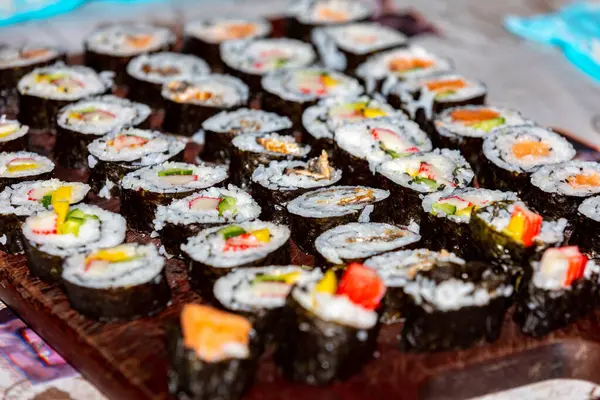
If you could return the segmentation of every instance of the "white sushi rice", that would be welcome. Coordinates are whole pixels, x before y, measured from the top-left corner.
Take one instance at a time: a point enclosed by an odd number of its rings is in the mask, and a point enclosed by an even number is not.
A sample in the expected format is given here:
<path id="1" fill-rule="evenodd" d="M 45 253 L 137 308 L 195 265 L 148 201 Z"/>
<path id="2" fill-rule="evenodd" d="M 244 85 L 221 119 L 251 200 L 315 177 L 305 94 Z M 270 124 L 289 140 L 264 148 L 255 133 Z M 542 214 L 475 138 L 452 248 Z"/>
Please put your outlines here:
<path id="1" fill-rule="evenodd" d="M 302 118 L 302 122 L 303 126 L 308 133 L 316 139 L 325 138 L 332 139 L 335 131 L 345 125 L 357 123 L 363 121 L 370 121 L 391 118 L 393 118 L 399 121 L 407 119 L 404 113 L 391 107 L 381 96 L 367 96 L 363 95 L 358 97 L 347 97 L 322 99 L 317 105 L 308 107 L 303 113 Z M 360 106 L 366 109 L 373 109 L 385 114 L 380 116 L 369 118 L 364 115 L 356 114 L 352 107 L 358 107 Z"/>
<path id="2" fill-rule="evenodd" d="M 36 153 L 22 151 L 17 152 L 4 152 L 0 153 L 0 178 L 20 178 L 39 175 L 53 171 L 55 166 L 53 162 L 49 159 Z M 8 164 L 16 159 L 30 159 L 37 164 L 37 168 L 19 171 L 9 172 Z"/>
<path id="3" fill-rule="evenodd" d="M 282 69 L 276 70 L 265 75 L 262 79 L 262 86 L 264 90 L 285 100 L 303 103 L 316 101 L 321 99 L 335 97 L 353 97 L 362 94 L 364 90 L 358 81 L 343 74 L 329 69 L 324 68 L 310 67 L 312 68 L 288 69 Z M 301 89 L 301 85 L 307 82 L 312 85 L 320 74 L 326 74 L 336 82 L 336 84 L 323 89 L 324 93 L 320 94 L 314 93 L 304 93 Z"/>
<path id="4" fill-rule="evenodd" d="M 288 117 L 261 110 L 241 108 L 234 111 L 223 111 L 204 121 L 201 127 L 207 131 L 222 133 L 228 133 L 232 132 L 239 133 L 262 133 L 280 131 L 292 128 L 292 122 Z"/>
<path id="5" fill-rule="evenodd" d="M 584 200 L 578 208 L 578 212 L 584 216 L 600 223 L 600 196 L 596 196 Z"/>
<path id="6" fill-rule="evenodd" d="M 3 114 L 0 118 L 0 144 L 3 143 L 9 142 L 22 137 L 26 135 L 29 131 L 29 127 L 20 123 L 19 121 L 6 118 Z"/>
<path id="7" fill-rule="evenodd" d="M 410 94 L 419 93 L 421 97 L 426 97 L 431 99 L 429 107 L 432 107 L 434 101 L 437 103 L 450 103 L 459 102 L 480 97 L 487 93 L 487 88 L 483 82 L 476 80 L 470 79 L 462 75 L 454 73 L 443 73 L 434 76 L 413 80 L 401 81 L 391 89 L 390 94 L 397 94 L 400 98 L 404 94 Z M 465 87 L 453 89 L 453 93 L 447 93 L 444 97 L 436 98 L 436 93 L 429 90 L 427 85 L 433 83 L 447 81 L 453 81 L 460 80 L 465 83 Z"/>
<path id="8" fill-rule="evenodd" d="M 224 63 L 231 68 L 253 75 L 263 75 L 268 72 L 281 68 L 295 68 L 306 67 L 314 63 L 316 59 L 316 55 L 311 45 L 296 39 L 284 38 L 263 38 L 259 39 L 239 40 L 226 41 L 220 45 L 220 51 L 221 57 Z"/>
<path id="9" fill-rule="evenodd" d="M 57 117 L 57 122 L 60 127 L 84 134 L 99 135 L 104 135 L 115 129 L 128 126 L 135 126 L 146 120 L 151 115 L 151 108 L 144 104 L 138 103 L 112 95 L 106 95 L 80 101 L 74 104 L 70 104 L 62 109 Z M 114 118 L 105 120 L 101 119 L 96 119 L 91 121 L 75 118 L 70 114 L 92 108 L 113 114 Z"/>
<path id="10" fill-rule="evenodd" d="M 349 260 L 362 259 L 393 250 L 418 242 L 422 238 L 418 233 L 418 226 L 409 228 L 382 223 L 350 223 L 335 227 L 324 232 L 315 241 L 315 246 L 318 252 L 328 261 L 335 264 L 342 264 Z M 415 229 L 416 232 L 410 229 Z"/>
<path id="11" fill-rule="evenodd" d="M 55 256 L 64 257 L 97 249 L 115 246 L 123 242 L 125 238 L 126 228 L 126 221 L 121 215 L 107 211 L 99 207 L 85 204 L 81 204 L 71 208 L 71 210 L 77 209 L 87 214 L 96 216 L 98 219 L 89 218 L 80 226 L 79 235 L 67 234 L 37 234 L 33 232 L 34 227 L 37 221 L 49 215 L 54 215 L 53 211 L 45 211 L 34 214 L 25 220 L 22 231 L 25 238 L 29 243 L 40 251 Z"/>
<path id="12" fill-rule="evenodd" d="M 85 45 L 86 49 L 93 52 L 112 56 L 127 57 L 158 50 L 164 47 L 174 45 L 176 38 L 175 34 L 166 28 L 144 24 L 134 23 L 110 25 L 100 28 L 89 35 L 85 40 Z M 138 36 L 150 36 L 149 42 L 142 47 L 135 46 L 127 39 Z"/>
<path id="13" fill-rule="evenodd" d="M 361 186 L 334 186 L 315 190 L 304 194 L 300 196 L 288 203 L 287 209 L 290 213 L 304 217 L 313 218 L 326 218 L 360 213 L 367 206 L 389 198 L 390 194 L 387 190 L 378 189 Z M 357 198 L 365 199 L 352 203 L 347 200 Z"/>
<path id="14" fill-rule="evenodd" d="M 167 224 L 187 225 L 196 223 L 201 224 L 223 224 L 240 223 L 256 219 L 258 218 L 261 212 L 261 208 L 255 200 L 246 192 L 233 185 L 230 185 L 226 188 L 222 188 L 212 187 L 195 193 L 182 199 L 175 200 L 167 206 L 158 206 L 154 223 L 154 229 L 158 232 Z M 194 210 L 190 208 L 192 201 L 200 197 L 221 198 L 225 196 L 236 198 L 236 205 L 234 209 L 223 211 L 220 216 L 219 210 L 215 209 L 207 210 Z"/>
<path id="15" fill-rule="evenodd" d="M 78 182 L 64 182 L 57 179 L 52 179 L 44 181 L 29 181 L 15 184 L 4 189 L 0 194 L 0 215 L 13 214 L 19 216 L 29 216 L 36 212 L 44 211 L 45 209 L 41 202 L 43 195 L 52 193 L 59 188 L 65 186 L 70 186 L 72 190 L 71 204 L 75 204 L 81 202 L 87 195 L 90 189 L 89 185 Z M 31 197 L 34 191 L 37 198 Z"/>
<path id="16" fill-rule="evenodd" d="M 399 155 L 426 152 L 430 152 L 433 147 L 431 141 L 426 133 L 415 122 L 402 119 L 390 118 L 374 120 L 368 120 L 340 127 L 335 132 L 335 141 L 338 147 L 352 155 L 368 162 L 372 172 L 375 173 L 376 169 L 381 163 L 394 159 L 390 154 L 382 149 L 382 141 L 373 134 L 373 130 L 383 130 L 393 135 L 397 138 L 392 145 L 388 145 L 389 149 Z"/>
<path id="17" fill-rule="evenodd" d="M 121 180 L 120 185 L 123 189 L 132 190 L 136 191 L 141 190 L 158 193 L 176 193 L 189 192 L 213 186 L 227 179 L 228 177 L 228 172 L 226 167 L 222 165 L 216 165 L 204 164 L 198 165 L 181 162 L 176 162 L 168 161 L 163 163 L 139 169 L 129 173 Z M 159 176 L 159 172 L 172 169 L 192 170 L 191 176 L 197 176 L 197 179 L 184 183 L 178 182 L 174 183 L 167 178 Z"/>
<path id="18" fill-rule="evenodd" d="M 34 65 L 35 64 L 47 62 L 57 57 L 62 54 L 58 49 L 45 46 L 38 46 L 31 44 L 21 47 L 4 46 L 0 51 L 0 70 L 16 68 Z M 43 50 L 45 51 L 33 56 L 23 56 L 35 50 Z"/>
<path id="19" fill-rule="evenodd" d="M 390 48 L 404 45 L 407 41 L 407 37 L 397 30 L 374 22 L 360 22 L 344 25 L 329 26 L 319 29 L 327 36 L 341 49 L 348 53 L 362 55 Z"/>
<path id="20" fill-rule="evenodd" d="M 537 170 L 531 177 L 531 184 L 543 191 L 549 194 L 557 194 L 566 196 L 585 197 L 595 195 L 600 193 L 600 186 L 595 186 L 585 185 L 575 186 L 570 184 L 568 179 L 580 175 L 600 175 L 600 164 L 596 162 L 576 161 L 569 161 L 569 162 L 544 166 Z"/>
<path id="21" fill-rule="evenodd" d="M 301 158 L 307 156 L 311 149 L 311 146 L 303 144 L 297 143 L 293 135 L 281 135 L 275 132 L 271 133 L 264 133 L 258 134 L 252 133 L 242 134 L 235 137 L 231 143 L 232 147 L 236 148 L 242 151 L 247 152 L 267 154 L 275 156 L 291 156 Z M 296 149 L 289 153 L 282 153 L 268 150 L 258 142 L 258 139 L 270 139 L 288 144 L 297 144 Z"/>
<path id="22" fill-rule="evenodd" d="M 141 54 L 130 61 L 127 66 L 127 74 L 132 77 L 138 80 L 155 84 L 163 84 L 174 79 L 181 79 L 202 76 L 210 74 L 210 68 L 204 60 L 196 56 L 178 53 L 168 52 L 162 52 L 150 54 Z M 170 69 L 172 71 L 168 74 L 164 74 L 156 71 Z"/>
<path id="23" fill-rule="evenodd" d="M 298 266 L 288 265 L 290 266 L 269 266 L 253 268 L 245 268 L 236 270 L 217 280 L 214 285 L 213 292 L 216 299 L 226 308 L 233 311 L 251 312 L 258 309 L 276 309 L 284 306 L 288 295 L 292 289 L 293 284 L 288 284 L 284 282 L 253 282 L 256 278 L 264 275 L 279 276 L 292 273 L 298 273 L 300 275 L 295 283 L 300 284 L 314 278 L 315 275 L 320 275 L 319 271 L 310 272 Z"/>
<path id="24" fill-rule="evenodd" d="M 534 286 L 540 289 L 552 291 L 553 290 L 571 290 L 572 285 L 566 286 L 564 284 L 564 269 L 559 265 L 557 265 L 556 272 L 562 272 L 557 274 L 546 274 L 542 269 L 543 262 L 552 262 L 557 263 L 568 262 L 567 259 L 554 258 L 544 261 L 544 256 L 541 261 L 535 261 L 531 263 L 533 274 L 531 282 Z M 600 273 L 600 266 L 596 264 L 594 260 L 588 260 L 585 266 L 584 271 L 583 278 L 587 280 L 594 279 L 597 281 Z M 594 282 L 595 285 L 598 282 Z"/>
<path id="25" fill-rule="evenodd" d="M 17 87 L 20 94 L 55 100 L 74 101 L 82 99 L 89 96 L 100 95 L 109 90 L 113 84 L 112 73 L 97 73 L 91 68 L 79 65 L 65 65 L 62 61 L 52 65 L 34 69 L 19 80 Z M 77 81 L 80 85 L 71 86 L 66 90 L 46 80 L 39 81 L 39 75 L 56 75 Z"/>
<path id="26" fill-rule="evenodd" d="M 484 156 L 495 165 L 500 168 L 510 171 L 517 172 L 533 172 L 543 165 L 549 165 L 568 161 L 575 157 L 576 151 L 572 145 L 562 136 L 550 130 L 538 126 L 523 125 L 496 129 L 487 136 L 484 141 L 482 146 Z M 527 156 L 519 159 L 513 152 L 514 145 L 523 141 L 543 142 L 549 147 L 549 155 L 545 156 Z"/>
<path id="27" fill-rule="evenodd" d="M 289 15 L 293 17 L 303 24 L 312 25 L 320 25 L 339 24 L 366 19 L 372 16 L 374 12 L 374 8 L 370 3 L 359 0 L 300 0 L 293 3 L 288 10 Z M 334 14 L 339 18 L 334 19 L 328 18 L 328 14 Z M 341 15 L 345 17 L 340 19 Z"/>
<path id="28" fill-rule="evenodd" d="M 142 245 L 132 243 L 124 245 L 127 250 L 136 253 L 133 259 L 116 263 L 108 263 L 107 268 L 89 269 L 86 266 L 86 258 L 91 253 L 81 253 L 68 257 L 65 262 L 62 275 L 62 279 L 70 283 L 83 287 L 94 289 L 106 289 L 130 287 L 162 279 L 161 274 L 164 268 L 165 259 L 159 255 L 155 245 L 152 244 Z"/>
<path id="29" fill-rule="evenodd" d="M 311 176 L 291 173 L 286 173 L 286 170 L 292 170 L 296 168 L 301 168 L 306 169 L 309 162 L 301 161 L 272 161 L 267 165 L 260 165 L 254 172 L 251 180 L 270 190 L 285 191 L 301 189 L 314 189 L 333 185 L 342 179 L 342 170 L 334 168 L 330 179 L 320 179 L 318 180 Z"/>
<path id="30" fill-rule="evenodd" d="M 206 43 L 217 44 L 230 40 L 237 39 L 248 39 L 268 36 L 271 32 L 271 23 L 265 19 L 227 16 L 220 16 L 207 19 L 191 21 L 185 24 L 184 29 L 185 36 L 196 38 Z M 253 26 L 253 29 L 248 30 L 248 34 L 241 37 L 238 35 L 232 36 L 233 28 L 246 25 Z"/>
<path id="31" fill-rule="evenodd" d="M 500 126 L 505 127 L 524 125 L 535 125 L 534 122 L 523 117 L 519 112 L 509 109 L 486 105 L 482 106 L 477 106 L 470 105 L 450 108 L 437 115 L 434 121 L 434 125 L 441 135 L 449 135 L 481 138 L 487 136 L 490 132 L 467 125 L 453 120 L 452 113 L 458 110 L 491 110 L 497 112 L 500 118 L 504 118 L 505 122 Z"/>
<path id="32" fill-rule="evenodd" d="M 290 231 L 288 227 L 267 222 L 257 221 L 234 224 L 244 229 L 248 232 L 267 228 L 270 232 L 270 241 L 261 246 L 253 247 L 245 250 L 231 251 L 223 251 L 226 241 L 222 234 L 217 232 L 225 227 L 222 226 L 205 229 L 196 236 L 189 239 L 181 248 L 190 258 L 198 262 L 217 268 L 231 268 L 257 261 L 278 250 L 283 246 L 287 246 L 290 235 Z"/>
<path id="33" fill-rule="evenodd" d="M 474 174 L 471 168 L 459 151 L 447 149 L 436 149 L 429 153 L 418 154 L 383 162 L 379 167 L 377 171 L 385 177 L 395 183 L 401 186 L 423 193 L 429 193 L 439 191 L 444 191 L 449 192 L 456 188 L 460 188 L 468 186 L 474 178 Z M 409 174 L 418 172 L 422 163 L 429 163 L 429 168 L 436 177 L 432 178 L 439 185 L 436 189 L 423 182 L 416 182 L 414 177 Z"/>
<path id="34" fill-rule="evenodd" d="M 236 106 L 243 106 L 248 102 L 249 94 L 248 86 L 238 78 L 229 75 L 211 74 L 212 75 L 188 77 L 172 80 L 165 83 L 162 89 L 162 97 L 175 102 L 199 105 L 207 107 L 230 108 Z M 173 89 L 180 84 L 189 85 L 196 90 L 212 94 L 208 99 L 204 100 L 196 98 L 187 99 L 183 101 L 179 99 L 177 94 Z"/>

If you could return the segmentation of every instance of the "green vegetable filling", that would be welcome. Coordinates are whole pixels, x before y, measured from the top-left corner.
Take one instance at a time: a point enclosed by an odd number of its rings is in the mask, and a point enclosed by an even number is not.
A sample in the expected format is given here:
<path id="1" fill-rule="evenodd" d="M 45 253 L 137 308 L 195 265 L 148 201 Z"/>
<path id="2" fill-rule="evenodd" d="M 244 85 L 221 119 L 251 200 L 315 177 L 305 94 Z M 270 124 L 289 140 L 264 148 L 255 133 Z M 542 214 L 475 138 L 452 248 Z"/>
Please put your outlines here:
<path id="1" fill-rule="evenodd" d="M 242 228 L 238 226 L 232 225 L 233 226 L 228 226 L 223 228 L 216 232 L 222 234 L 223 238 L 226 240 L 230 238 L 242 235 L 246 233 L 246 231 Z"/>
<path id="2" fill-rule="evenodd" d="M 158 172 L 158 177 L 172 176 L 194 175 L 193 174 L 193 170 L 189 169 L 165 169 L 167 170 L 162 170 Z"/>
<path id="3" fill-rule="evenodd" d="M 223 196 L 220 201 L 217 207 L 219 214 L 219 216 L 223 216 L 224 212 L 231 211 L 235 213 L 236 208 L 237 204 L 237 199 L 233 197 L 229 196 Z"/>
<path id="4" fill-rule="evenodd" d="M 471 125 L 473 128 L 482 130 L 486 132 L 488 132 L 494 128 L 503 125 L 506 121 L 504 117 L 500 117 L 496 118 L 484 121 Z"/>

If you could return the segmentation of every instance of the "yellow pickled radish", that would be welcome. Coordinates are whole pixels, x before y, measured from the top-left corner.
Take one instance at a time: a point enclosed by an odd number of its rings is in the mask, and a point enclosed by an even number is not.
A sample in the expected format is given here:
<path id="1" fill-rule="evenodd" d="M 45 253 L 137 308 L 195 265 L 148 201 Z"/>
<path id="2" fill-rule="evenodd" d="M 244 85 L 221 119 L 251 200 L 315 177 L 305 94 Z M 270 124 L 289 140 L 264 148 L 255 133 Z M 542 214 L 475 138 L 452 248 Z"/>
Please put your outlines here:
<path id="1" fill-rule="evenodd" d="M 10 163 L 6 165 L 6 167 L 9 173 L 21 172 L 22 171 L 33 170 L 37 168 L 38 168 L 38 164 L 34 162 L 18 162 L 20 163 L 10 164 Z"/>
<path id="2" fill-rule="evenodd" d="M 516 213 L 511 219 L 508 225 L 505 229 L 505 233 L 512 238 L 517 241 L 521 241 L 525 228 L 526 218 L 523 213 Z"/>
<path id="3" fill-rule="evenodd" d="M 258 240 L 262 242 L 266 243 L 270 241 L 270 233 L 267 227 L 262 229 L 256 230 L 251 232 L 252 235 Z"/>
<path id="4" fill-rule="evenodd" d="M 69 207 L 72 196 L 72 186 L 62 186 L 52 193 L 52 199 L 51 203 L 57 216 L 57 228 L 60 234 L 61 232 L 61 227 L 66 220 L 67 215 L 69 211 Z"/>
<path id="5" fill-rule="evenodd" d="M 376 108 L 365 108 L 363 111 L 363 115 L 367 118 L 374 118 L 383 117 L 387 115 L 386 112 L 380 109 Z"/>
<path id="6" fill-rule="evenodd" d="M 333 294 L 337 291 L 337 280 L 335 274 L 332 270 L 328 270 L 323 277 L 318 283 L 315 287 L 315 291 L 318 293 L 322 293 Z"/>
<path id="7" fill-rule="evenodd" d="M 328 75 L 322 75 L 321 77 L 321 81 L 324 86 L 327 87 L 332 87 L 337 85 L 338 84 L 338 80 L 335 79 Z"/>
<path id="8" fill-rule="evenodd" d="M 291 272 L 280 275 L 280 276 L 286 284 L 291 285 L 297 282 L 297 280 L 301 277 L 302 273 L 299 271 L 293 271 L 295 272 Z"/>
<path id="9" fill-rule="evenodd" d="M 92 261 L 100 260 L 101 261 L 106 261 L 110 263 L 121 262 L 129 259 L 131 256 L 129 249 L 129 246 L 120 246 L 110 249 L 99 250 L 89 255 L 86 259 L 86 264 Z"/>

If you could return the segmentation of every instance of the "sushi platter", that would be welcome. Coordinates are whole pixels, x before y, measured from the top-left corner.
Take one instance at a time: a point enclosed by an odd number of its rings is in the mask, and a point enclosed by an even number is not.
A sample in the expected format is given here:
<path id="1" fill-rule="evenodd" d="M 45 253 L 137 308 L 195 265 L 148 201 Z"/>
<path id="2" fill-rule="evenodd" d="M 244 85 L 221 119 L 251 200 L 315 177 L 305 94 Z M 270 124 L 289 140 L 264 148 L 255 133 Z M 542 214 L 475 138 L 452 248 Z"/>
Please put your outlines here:
<path id="1" fill-rule="evenodd" d="M 371 21 L 373 10 L 359 0 L 309 0 L 297 2 L 289 18 L 271 20 L 218 18 L 191 22 L 175 29 L 140 24 L 104 26 L 85 39 L 85 55 L 67 57 L 58 50 L 32 47 L 0 50 L 0 92 L 3 117 L 0 121 L 0 298 L 110 399 L 372 399 L 466 399 L 552 378 L 571 378 L 600 383 L 600 240 L 596 238 L 600 222 L 600 154 L 557 129 L 543 127 L 514 110 L 486 103 L 486 84 L 455 72 L 452 61 L 409 43 L 410 36 L 435 30 L 413 15 L 394 15 Z M 184 31 L 182 41 L 172 31 Z"/>

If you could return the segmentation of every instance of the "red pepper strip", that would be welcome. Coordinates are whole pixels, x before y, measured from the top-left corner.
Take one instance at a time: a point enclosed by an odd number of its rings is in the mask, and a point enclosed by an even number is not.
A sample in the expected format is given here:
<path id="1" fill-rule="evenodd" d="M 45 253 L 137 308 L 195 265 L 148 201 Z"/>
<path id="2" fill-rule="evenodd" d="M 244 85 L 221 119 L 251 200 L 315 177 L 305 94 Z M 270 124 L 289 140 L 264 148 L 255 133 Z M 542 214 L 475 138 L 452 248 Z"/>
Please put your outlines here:
<path id="1" fill-rule="evenodd" d="M 524 214 L 525 220 L 524 229 L 522 239 L 523 242 L 527 247 L 532 245 L 534 239 L 539 233 L 541 229 L 542 221 L 542 217 L 535 213 L 517 206 L 512 213 L 520 212 Z"/>
<path id="2" fill-rule="evenodd" d="M 258 247 L 262 244 L 258 242 L 255 236 L 250 233 L 244 234 L 229 238 L 225 243 L 223 250 L 224 252 L 231 251 L 235 251 L 246 250 L 250 248 Z"/>
<path id="3" fill-rule="evenodd" d="M 572 246 L 561 249 L 564 253 L 572 253 L 567 255 L 568 260 L 569 264 L 563 284 L 566 287 L 570 286 L 573 282 L 583 277 L 585 269 L 588 259 L 585 255 L 581 254 L 577 246 Z"/>
<path id="4" fill-rule="evenodd" d="M 347 268 L 339 283 L 336 294 L 347 296 L 353 303 L 370 310 L 376 309 L 379 305 L 385 293 L 386 289 L 384 283 L 375 271 L 359 263 L 351 263 Z"/>

